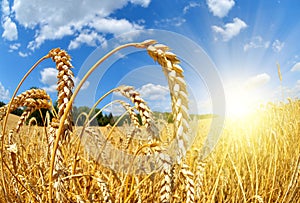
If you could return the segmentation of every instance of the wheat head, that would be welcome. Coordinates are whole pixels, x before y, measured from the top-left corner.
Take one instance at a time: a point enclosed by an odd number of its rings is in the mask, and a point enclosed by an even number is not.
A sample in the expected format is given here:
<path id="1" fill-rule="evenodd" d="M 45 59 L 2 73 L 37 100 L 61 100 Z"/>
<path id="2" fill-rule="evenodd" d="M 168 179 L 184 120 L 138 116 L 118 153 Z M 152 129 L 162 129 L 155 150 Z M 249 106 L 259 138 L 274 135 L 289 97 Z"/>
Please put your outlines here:
<path id="1" fill-rule="evenodd" d="M 187 138 L 189 131 L 189 126 L 188 122 L 190 118 L 188 112 L 188 96 L 186 84 L 183 74 L 183 69 L 179 65 L 179 60 L 175 54 L 168 51 L 170 47 L 160 44 L 152 45 L 147 47 L 148 54 L 156 61 L 162 66 L 165 75 L 168 81 L 172 105 L 172 112 L 174 119 L 174 137 L 177 143 L 176 149 L 178 149 L 177 154 L 177 162 L 180 163 L 180 158 L 184 156 L 187 150 L 188 142 Z"/>

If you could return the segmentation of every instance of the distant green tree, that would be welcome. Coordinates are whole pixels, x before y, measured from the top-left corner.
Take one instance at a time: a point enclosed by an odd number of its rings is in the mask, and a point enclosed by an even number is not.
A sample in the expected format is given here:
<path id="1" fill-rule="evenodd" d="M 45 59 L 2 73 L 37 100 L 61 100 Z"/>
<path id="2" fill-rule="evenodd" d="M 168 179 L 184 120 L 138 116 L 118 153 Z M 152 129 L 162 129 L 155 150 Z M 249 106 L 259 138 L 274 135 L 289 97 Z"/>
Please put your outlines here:
<path id="1" fill-rule="evenodd" d="M 0 101 L 0 107 L 4 106 L 6 104 L 4 102 Z"/>
<path id="2" fill-rule="evenodd" d="M 23 109 L 19 108 L 18 108 L 13 111 L 11 113 L 18 116 L 21 116 L 23 112 Z"/>

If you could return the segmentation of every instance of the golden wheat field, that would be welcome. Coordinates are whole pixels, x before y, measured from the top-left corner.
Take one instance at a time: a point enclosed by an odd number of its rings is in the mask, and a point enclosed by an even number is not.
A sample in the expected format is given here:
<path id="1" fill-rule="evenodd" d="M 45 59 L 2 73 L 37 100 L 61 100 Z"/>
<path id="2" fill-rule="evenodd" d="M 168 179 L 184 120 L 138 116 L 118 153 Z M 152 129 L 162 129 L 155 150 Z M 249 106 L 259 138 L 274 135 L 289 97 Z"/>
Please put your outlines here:
<path id="1" fill-rule="evenodd" d="M 289 99 L 287 103 L 269 103 L 252 113 L 240 119 L 226 119 L 220 138 L 211 153 L 203 158 L 200 154 L 205 138 L 210 130 L 212 118 L 199 119 L 191 132 L 189 120 L 187 91 L 183 70 L 176 55 L 165 45 L 157 44 L 156 40 L 147 40 L 140 43 L 132 43 L 120 46 L 99 60 L 90 70 L 74 90 L 72 67 L 69 55 L 62 49 L 53 49 L 33 66 L 28 73 L 44 60 L 51 58 L 55 63 L 58 70 L 57 93 L 57 111 L 53 106 L 53 102 L 45 90 L 32 89 L 12 97 L 10 103 L 0 108 L 1 144 L 1 183 L 0 198 L 1 202 L 118 202 L 122 203 L 131 202 L 249 202 L 267 203 L 280 202 L 300 202 L 300 100 Z M 133 87 L 121 86 L 110 91 L 122 94 L 129 102 L 117 101 L 123 106 L 132 121 L 121 126 L 94 127 L 89 125 L 91 118 L 89 114 L 81 115 L 87 119 L 83 126 L 75 126 L 76 121 L 72 121 L 71 109 L 76 95 L 87 78 L 105 59 L 118 50 L 130 46 L 147 50 L 149 55 L 160 65 L 168 81 L 172 104 L 172 122 L 158 121 L 154 118 L 151 110 Z M 121 170 L 120 165 L 130 168 L 133 162 L 118 163 L 111 161 L 113 157 L 118 157 L 119 150 L 133 156 L 133 161 L 139 156 L 149 158 L 138 170 Z M 50 109 L 49 114 L 43 118 L 45 126 L 37 126 L 33 118 L 26 122 L 30 114 L 38 109 Z M 196 137 L 191 147 L 187 147 L 187 138 L 190 133 L 194 133 Z M 23 114 L 19 117 L 8 113 L 20 107 L 24 108 Z M 176 151 L 174 157 L 167 152 L 171 139 Z M 106 148 L 107 142 L 115 148 Z M 137 115 L 141 116 L 141 122 L 138 121 Z M 104 98 L 100 98 L 93 108 Z"/>

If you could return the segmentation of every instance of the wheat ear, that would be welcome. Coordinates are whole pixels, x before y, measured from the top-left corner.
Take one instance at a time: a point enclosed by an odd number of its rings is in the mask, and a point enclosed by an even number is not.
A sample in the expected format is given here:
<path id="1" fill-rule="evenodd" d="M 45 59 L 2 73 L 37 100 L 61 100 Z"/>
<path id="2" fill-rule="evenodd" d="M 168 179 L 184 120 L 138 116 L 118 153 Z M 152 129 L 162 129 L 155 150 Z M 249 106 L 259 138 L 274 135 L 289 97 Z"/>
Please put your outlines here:
<path id="1" fill-rule="evenodd" d="M 188 142 L 189 125 L 188 123 L 189 119 L 188 108 L 188 97 L 186 83 L 184 79 L 183 73 L 183 69 L 179 65 L 179 60 L 175 54 L 168 51 L 169 49 L 167 46 L 159 44 L 148 46 L 147 50 L 149 55 L 162 66 L 163 71 L 168 81 L 172 105 L 172 111 L 174 119 L 174 136 L 177 142 L 175 148 L 178 149 L 177 154 L 177 162 L 180 163 L 180 158 L 184 156 L 187 150 Z"/>
<path id="2" fill-rule="evenodd" d="M 130 104 L 121 100 L 119 100 L 119 102 L 124 108 L 128 113 L 133 124 L 137 129 L 138 127 L 139 129 L 140 125 L 137 115 L 134 111 L 134 110 L 133 106 L 132 108 Z"/>
<path id="3" fill-rule="evenodd" d="M 28 106 L 25 104 L 25 100 L 28 99 L 39 99 L 50 100 L 50 96 L 42 89 L 31 89 L 24 92 L 17 96 L 11 101 L 10 108 L 9 112 L 11 112 L 22 106 Z M 9 104 L 6 105 L 0 108 L 0 120 L 2 120 L 4 116 L 5 116 L 8 109 Z"/>
<path id="4" fill-rule="evenodd" d="M 96 178 L 97 184 L 99 187 L 102 194 L 103 198 L 104 201 L 102 202 L 108 203 L 112 203 L 110 192 L 109 188 L 106 182 L 104 181 L 100 178 Z"/>
<path id="5" fill-rule="evenodd" d="M 161 173 L 162 175 L 162 179 L 160 182 L 160 202 L 167 203 L 165 202 L 170 202 L 172 193 L 172 182 L 171 163 L 167 161 L 166 157 L 164 157 L 160 159 L 163 161 Z"/>
<path id="6" fill-rule="evenodd" d="M 16 127 L 16 132 L 18 133 L 20 129 L 24 124 L 25 122 L 31 114 L 32 113 L 37 110 L 40 109 L 51 109 L 52 105 L 51 104 L 48 100 L 44 99 L 36 99 L 28 98 L 30 99 L 25 99 L 24 104 L 23 104 L 26 108 L 20 117 Z"/>
<path id="7" fill-rule="evenodd" d="M 155 125 L 153 120 L 152 113 L 146 102 L 141 98 L 140 93 L 135 90 L 134 89 L 132 86 L 121 86 L 117 88 L 116 87 L 115 91 L 120 92 L 122 95 L 131 100 L 132 104 L 133 103 L 140 114 L 142 120 L 142 124 L 144 124 L 149 134 L 148 140 L 151 142 L 155 141 L 160 140 L 158 133 L 158 130 Z"/>
<path id="8" fill-rule="evenodd" d="M 194 203 L 195 201 L 195 188 L 194 179 L 194 175 L 191 171 L 188 165 L 182 163 L 180 167 L 180 174 L 182 177 L 183 181 L 182 181 L 185 186 L 186 198 L 186 202 L 189 203 Z"/>
<path id="9" fill-rule="evenodd" d="M 74 83 L 73 78 L 74 77 L 73 73 L 71 69 L 73 67 L 70 61 L 71 61 L 71 57 L 69 56 L 65 50 L 61 50 L 60 48 L 55 48 L 50 51 L 49 54 L 54 62 L 56 63 L 56 67 L 58 71 L 57 79 L 58 77 L 57 86 L 58 96 L 57 100 L 58 110 L 58 117 L 60 118 L 64 113 L 66 107 L 73 93 L 72 92 L 74 87 Z M 64 122 L 64 134 L 62 138 L 62 140 L 66 139 L 72 130 L 72 117 L 71 112 L 68 112 L 67 118 Z"/>
<path id="10" fill-rule="evenodd" d="M 196 192 L 195 197 L 196 201 L 200 201 L 201 197 L 201 193 L 203 188 L 203 183 L 205 171 L 205 162 L 204 162 L 200 160 L 196 160 L 196 165 L 195 180 L 195 184 Z"/>

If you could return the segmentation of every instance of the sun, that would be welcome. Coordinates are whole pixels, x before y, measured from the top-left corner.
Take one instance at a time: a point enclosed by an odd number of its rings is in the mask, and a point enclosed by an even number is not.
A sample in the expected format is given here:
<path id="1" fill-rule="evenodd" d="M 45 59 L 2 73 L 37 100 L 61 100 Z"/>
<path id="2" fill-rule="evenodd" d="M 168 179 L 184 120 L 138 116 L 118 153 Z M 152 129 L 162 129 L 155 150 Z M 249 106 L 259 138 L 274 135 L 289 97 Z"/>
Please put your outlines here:
<path id="1" fill-rule="evenodd" d="M 255 112 L 262 100 L 263 95 L 256 93 L 258 92 L 252 91 L 242 86 L 235 86 L 237 87 L 233 87 L 225 89 L 226 101 L 226 116 L 230 118 L 243 118 Z"/>

